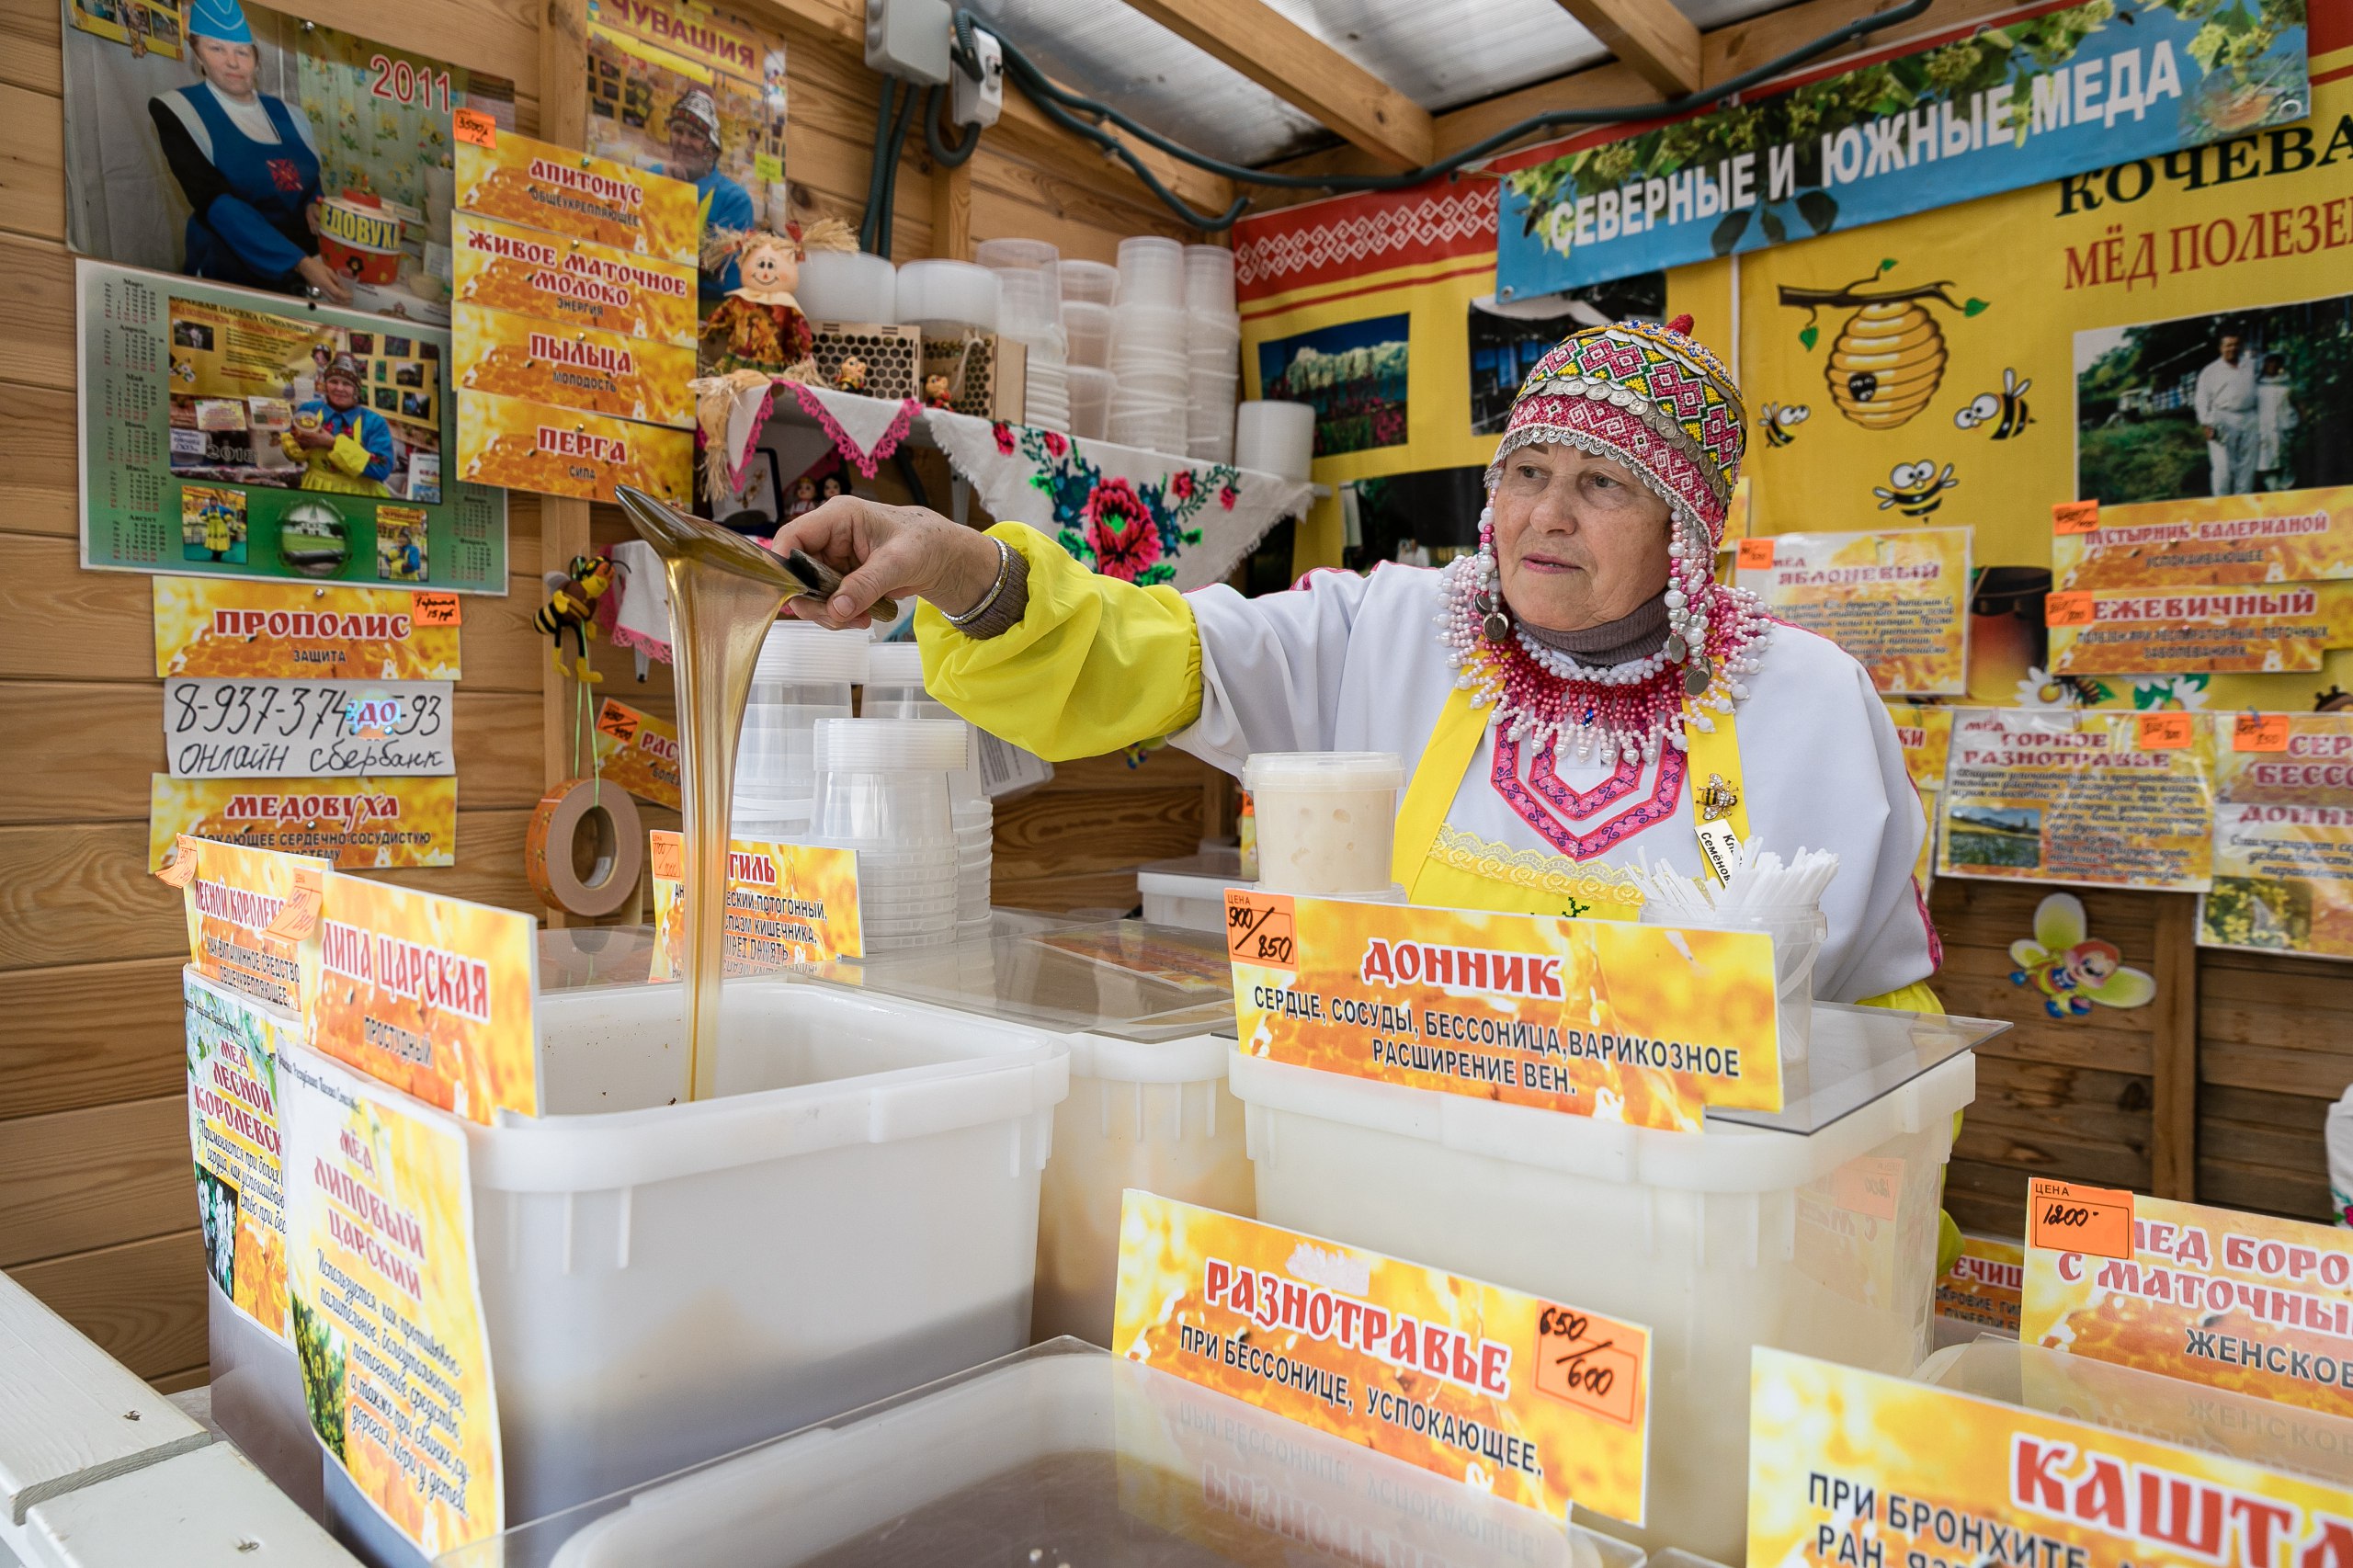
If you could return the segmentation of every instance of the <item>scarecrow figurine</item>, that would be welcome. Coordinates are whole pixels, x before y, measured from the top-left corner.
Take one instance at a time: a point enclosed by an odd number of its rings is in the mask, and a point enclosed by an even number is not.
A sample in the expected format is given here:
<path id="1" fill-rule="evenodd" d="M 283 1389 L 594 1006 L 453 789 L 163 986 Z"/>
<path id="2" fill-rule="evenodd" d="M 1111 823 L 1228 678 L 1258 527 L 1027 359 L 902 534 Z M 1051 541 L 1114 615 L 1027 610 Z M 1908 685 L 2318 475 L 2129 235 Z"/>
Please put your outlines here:
<path id="1" fill-rule="evenodd" d="M 923 385 L 923 403 L 927 409 L 952 410 L 953 403 L 949 379 L 945 373 L 935 373 L 926 376 Z"/>
<path id="2" fill-rule="evenodd" d="M 795 296 L 807 251 L 855 249 L 855 238 L 841 221 L 827 219 L 812 225 L 805 234 L 797 224 L 787 225 L 786 233 L 711 231 L 704 242 L 703 267 L 710 272 L 721 257 L 731 257 L 742 279 L 704 320 L 699 332 L 701 370 L 706 377 L 749 370 L 822 386 L 825 384 L 813 358 L 813 332 Z"/>

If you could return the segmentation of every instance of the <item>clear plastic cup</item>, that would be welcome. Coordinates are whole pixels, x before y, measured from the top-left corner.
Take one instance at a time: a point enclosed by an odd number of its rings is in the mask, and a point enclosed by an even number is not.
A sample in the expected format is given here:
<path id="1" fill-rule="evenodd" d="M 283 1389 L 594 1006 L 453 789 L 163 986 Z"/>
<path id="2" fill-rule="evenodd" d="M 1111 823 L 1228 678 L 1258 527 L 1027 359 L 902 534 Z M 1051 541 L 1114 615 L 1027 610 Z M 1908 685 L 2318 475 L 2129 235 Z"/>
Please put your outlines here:
<path id="1" fill-rule="evenodd" d="M 769 631 L 759 655 L 739 738 L 731 814 L 735 820 L 751 822 L 808 816 L 815 792 L 814 727 L 820 721 L 849 718 L 851 686 L 865 679 L 868 640 L 864 632 L 838 632 L 800 621 L 780 621 Z"/>
<path id="2" fill-rule="evenodd" d="M 1001 238 L 979 242 L 973 256 L 977 264 L 996 270 L 1030 270 L 1041 272 L 1053 280 L 1058 298 L 1060 290 L 1058 248 L 1050 243 L 1029 238 Z"/>
<path id="3" fill-rule="evenodd" d="M 1312 405 L 1284 401 L 1244 401 L 1236 406 L 1235 466 L 1300 481 L 1310 479 L 1314 440 L 1315 414 Z"/>
<path id="4" fill-rule="evenodd" d="M 1116 388 L 1116 378 L 1110 370 L 1091 369 L 1074 364 L 1069 368 L 1066 378 L 1071 416 L 1071 433 L 1082 438 L 1101 439 L 1107 437 L 1109 408 Z"/>
<path id="5" fill-rule="evenodd" d="M 1216 312 L 1231 312 L 1236 307 L 1234 252 L 1221 245 L 1187 245 L 1183 251 L 1187 305 L 1191 309 Z"/>
<path id="6" fill-rule="evenodd" d="M 813 830 L 822 840 L 866 848 L 911 850 L 938 847 L 952 869 L 953 832 L 946 775 L 962 763 L 965 746 L 963 723 L 955 720 L 829 718 L 816 725 L 815 761 L 817 779 Z"/>
<path id="7" fill-rule="evenodd" d="M 1074 301 L 1108 306 L 1116 299 L 1120 271 L 1113 265 L 1087 260 L 1063 259 L 1058 264 L 1057 270 L 1065 304 Z"/>
<path id="8" fill-rule="evenodd" d="M 1404 768 L 1395 753 L 1325 753 L 1253 754 L 1245 765 L 1244 782 L 1256 807 L 1259 887 L 1266 892 L 1332 896 L 1383 896 L 1392 889 L 1391 864 L 1397 793 L 1404 779 Z"/>
<path id="9" fill-rule="evenodd" d="M 1183 246 L 1173 239 L 1142 234 L 1123 240 L 1119 246 L 1119 301 L 1180 307 L 1185 298 L 1185 268 Z"/>
<path id="10" fill-rule="evenodd" d="M 1704 913 L 1645 904 L 1639 916 L 1643 923 L 1690 929 L 1764 931 L 1772 937 L 1774 949 L 1777 1021 L 1779 1058 L 1784 1064 L 1801 1064 L 1809 1059 L 1813 1004 L 1812 975 L 1827 930 L 1826 917 L 1813 904 L 1748 913 Z"/>
<path id="11" fill-rule="evenodd" d="M 1066 339 L 1068 361 L 1072 365 L 1108 369 L 1112 333 L 1112 307 L 1104 304 L 1065 300 L 1060 313 Z"/>

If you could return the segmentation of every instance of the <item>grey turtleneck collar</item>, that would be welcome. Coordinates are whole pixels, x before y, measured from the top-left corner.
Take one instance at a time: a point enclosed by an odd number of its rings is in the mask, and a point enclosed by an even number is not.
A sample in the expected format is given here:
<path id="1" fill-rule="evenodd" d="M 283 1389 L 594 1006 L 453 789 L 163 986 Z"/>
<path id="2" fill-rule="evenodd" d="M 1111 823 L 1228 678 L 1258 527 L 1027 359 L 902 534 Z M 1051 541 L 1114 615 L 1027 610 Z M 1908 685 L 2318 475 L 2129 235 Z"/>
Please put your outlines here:
<path id="1" fill-rule="evenodd" d="M 1668 618 L 1663 590 L 1629 615 L 1599 625 L 1573 631 L 1551 631 L 1522 619 L 1518 626 L 1532 641 L 1574 658 L 1581 664 L 1597 668 L 1609 667 L 1658 653 L 1665 645 L 1668 632 Z"/>

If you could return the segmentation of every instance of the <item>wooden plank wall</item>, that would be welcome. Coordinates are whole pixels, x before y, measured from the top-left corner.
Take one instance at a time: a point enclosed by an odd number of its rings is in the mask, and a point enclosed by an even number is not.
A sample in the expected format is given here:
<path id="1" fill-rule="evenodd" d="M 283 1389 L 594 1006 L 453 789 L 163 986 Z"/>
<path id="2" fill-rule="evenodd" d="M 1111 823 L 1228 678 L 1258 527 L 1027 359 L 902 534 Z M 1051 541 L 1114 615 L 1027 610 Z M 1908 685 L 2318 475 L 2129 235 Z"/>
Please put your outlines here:
<path id="1" fill-rule="evenodd" d="M 143 575 L 81 572 L 78 563 L 72 263 L 64 246 L 60 17 L 55 0 L 0 0 L 0 119 L 11 128 L 0 167 L 0 730 L 12 737 L 11 789 L 0 793 L 0 1265 L 133 1369 L 166 1389 L 201 1381 L 205 1372 L 204 1288 L 185 1121 L 177 971 L 186 948 L 175 897 L 144 874 L 148 774 L 164 767 L 160 686 L 152 676 L 151 590 Z M 390 880 L 537 913 L 522 872 L 523 833 L 544 782 L 541 675 L 549 652 L 529 620 L 541 601 L 539 505 L 523 494 L 510 500 L 510 596 L 466 600 L 457 714 L 460 804 L 458 865 Z M 1115 758 L 1065 767 L 1052 787 L 1004 811 L 998 871 L 1006 900 L 1051 908 L 1132 903 L 1134 882 L 1113 869 L 1195 847 L 1204 769 L 1166 752 L 1131 770 Z M 1019 156 L 991 144 L 970 165 L 972 236 L 1042 235 L 1074 255 L 1107 261 L 1128 233 L 1185 233 L 1137 187 L 1081 151 L 1030 139 Z M 789 173 L 799 214 L 860 217 L 879 89 L 850 45 L 844 17 L 769 7 L 790 49 Z M 279 9 L 515 78 L 522 130 L 538 127 L 538 6 L 524 0 L 415 0 L 363 12 L 335 0 L 286 0 Z M 898 260 L 929 254 L 931 167 L 917 149 L 902 168 L 893 241 Z M 627 657 L 599 645 L 603 691 L 667 717 L 674 711 L 665 666 L 641 687 Z M 599 543 L 628 537 L 618 513 L 596 507 L 590 528 Z M 670 814 L 646 807 L 650 825 L 676 825 Z"/>

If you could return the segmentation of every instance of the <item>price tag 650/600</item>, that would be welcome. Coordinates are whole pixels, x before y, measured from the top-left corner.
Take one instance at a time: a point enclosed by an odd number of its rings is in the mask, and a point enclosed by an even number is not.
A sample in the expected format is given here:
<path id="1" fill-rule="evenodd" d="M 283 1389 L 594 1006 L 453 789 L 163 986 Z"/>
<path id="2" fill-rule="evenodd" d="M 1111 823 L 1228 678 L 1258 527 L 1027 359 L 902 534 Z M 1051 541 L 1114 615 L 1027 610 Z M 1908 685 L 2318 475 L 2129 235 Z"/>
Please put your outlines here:
<path id="1" fill-rule="evenodd" d="M 1296 972 L 1298 960 L 1292 897 L 1287 895 L 1265 893 L 1229 888 L 1225 893 L 1229 955 L 1231 961 Z"/>

